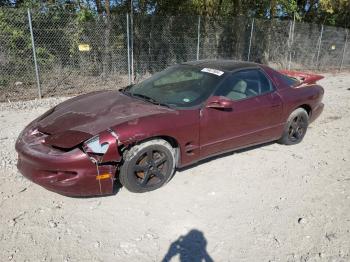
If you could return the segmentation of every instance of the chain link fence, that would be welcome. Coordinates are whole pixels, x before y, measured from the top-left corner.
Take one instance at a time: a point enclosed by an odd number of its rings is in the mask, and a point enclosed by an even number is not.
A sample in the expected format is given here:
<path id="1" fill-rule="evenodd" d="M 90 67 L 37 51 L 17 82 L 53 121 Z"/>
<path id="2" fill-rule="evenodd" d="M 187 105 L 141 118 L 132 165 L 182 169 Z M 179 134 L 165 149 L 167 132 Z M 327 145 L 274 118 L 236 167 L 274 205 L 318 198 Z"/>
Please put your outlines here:
<path id="1" fill-rule="evenodd" d="M 197 45 L 198 37 L 198 25 L 197 27 L 198 17 L 163 17 L 151 16 L 147 17 L 141 16 L 134 16 L 132 24 L 133 24 L 132 36 L 133 62 L 134 80 L 138 81 L 149 75 L 161 70 L 170 65 L 185 61 L 196 60 Z"/>
<path id="2" fill-rule="evenodd" d="M 29 86 L 35 86 L 35 78 L 33 60 L 33 53 L 31 47 L 31 42 L 28 19 L 26 10 L 19 10 L 9 9 L 1 10 L 0 8 L 0 87 L 1 101 L 5 93 L 14 93 L 10 96 L 20 96 L 21 88 L 14 88 L 24 83 Z"/>
<path id="3" fill-rule="evenodd" d="M 317 70 L 335 70 L 350 69 L 350 50 L 348 29 L 276 19 L 268 20 L 243 17 L 229 17 L 225 18 L 172 16 L 174 17 L 116 15 L 111 17 L 104 17 L 82 12 L 77 13 L 54 9 L 29 10 L 2 8 L 0 12 L 0 101 L 27 99 L 43 96 L 59 96 L 76 94 L 96 90 L 117 88 L 140 80 L 173 64 L 198 59 L 215 59 L 219 58 L 252 61 L 267 64 L 278 69 Z M 34 62 L 36 55 L 37 67 Z"/>
<path id="4" fill-rule="evenodd" d="M 38 58 L 38 65 L 40 69 L 40 80 L 44 95 L 62 95 L 78 93 L 95 90 L 113 88 L 127 84 L 127 60 L 126 37 L 126 21 L 125 17 L 113 17 L 108 19 L 105 17 L 97 17 L 88 21 L 81 22 L 75 15 L 67 14 L 33 13 L 32 19 L 35 47 Z"/>

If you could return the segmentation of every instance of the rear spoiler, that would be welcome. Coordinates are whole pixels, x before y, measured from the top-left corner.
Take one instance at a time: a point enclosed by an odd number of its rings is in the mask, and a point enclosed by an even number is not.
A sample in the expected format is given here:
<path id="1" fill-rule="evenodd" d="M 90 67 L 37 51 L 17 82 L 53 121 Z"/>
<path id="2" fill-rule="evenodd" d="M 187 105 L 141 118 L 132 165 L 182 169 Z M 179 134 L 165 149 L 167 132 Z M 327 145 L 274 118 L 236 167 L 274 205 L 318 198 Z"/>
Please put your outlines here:
<path id="1" fill-rule="evenodd" d="M 290 77 L 298 79 L 300 81 L 300 85 L 303 84 L 315 84 L 316 82 L 317 81 L 324 78 L 324 76 L 315 74 L 301 72 L 295 71 L 284 70 L 280 70 L 279 72 Z"/>

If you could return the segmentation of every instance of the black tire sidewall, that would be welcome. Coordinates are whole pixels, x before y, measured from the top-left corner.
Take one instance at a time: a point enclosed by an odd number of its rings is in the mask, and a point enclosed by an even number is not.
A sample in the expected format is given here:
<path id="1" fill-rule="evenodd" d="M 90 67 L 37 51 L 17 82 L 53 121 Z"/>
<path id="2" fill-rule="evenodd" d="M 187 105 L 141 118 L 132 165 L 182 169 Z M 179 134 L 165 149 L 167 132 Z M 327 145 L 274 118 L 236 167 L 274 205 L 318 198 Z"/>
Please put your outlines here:
<path id="1" fill-rule="evenodd" d="M 123 186 L 130 191 L 136 193 L 140 193 L 152 191 L 157 189 L 161 187 L 169 181 L 174 171 L 175 165 L 175 159 L 173 153 L 169 149 L 169 148 L 163 145 L 157 143 L 155 144 L 140 148 L 139 147 L 133 148 L 130 154 L 126 154 L 125 160 L 121 168 L 119 176 L 120 181 Z M 151 187 L 144 187 L 140 186 L 134 173 L 134 166 L 136 162 L 151 146 L 153 150 L 163 152 L 167 158 L 168 164 L 165 176 L 165 178 L 162 182 Z"/>
<path id="2" fill-rule="evenodd" d="M 307 131 L 308 126 L 309 122 L 309 116 L 305 109 L 301 108 L 298 108 L 292 112 L 288 118 L 287 123 L 283 132 L 283 134 L 279 142 L 286 145 L 292 145 L 300 143 L 303 139 Z M 290 140 L 289 135 L 289 130 L 291 123 L 295 117 L 299 116 L 299 115 L 303 117 L 306 121 L 305 131 L 303 133 L 302 137 L 298 140 L 294 141 Z"/>

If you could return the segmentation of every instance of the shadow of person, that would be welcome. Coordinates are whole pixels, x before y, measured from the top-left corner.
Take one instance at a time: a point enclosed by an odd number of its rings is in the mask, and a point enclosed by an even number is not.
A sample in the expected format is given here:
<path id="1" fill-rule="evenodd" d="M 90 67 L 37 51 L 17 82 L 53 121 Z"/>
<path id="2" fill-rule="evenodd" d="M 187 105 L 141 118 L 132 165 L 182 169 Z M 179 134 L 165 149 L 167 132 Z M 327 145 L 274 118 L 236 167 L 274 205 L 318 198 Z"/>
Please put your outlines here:
<path id="1" fill-rule="evenodd" d="M 162 260 L 162 262 L 167 262 L 171 260 L 175 256 L 179 255 L 179 260 L 182 262 L 200 262 L 205 261 L 212 262 L 213 260 L 207 252 L 206 250 L 207 242 L 205 238 L 203 233 L 199 230 L 193 229 L 185 236 L 181 236 L 175 241 L 171 244 L 167 253 Z"/>

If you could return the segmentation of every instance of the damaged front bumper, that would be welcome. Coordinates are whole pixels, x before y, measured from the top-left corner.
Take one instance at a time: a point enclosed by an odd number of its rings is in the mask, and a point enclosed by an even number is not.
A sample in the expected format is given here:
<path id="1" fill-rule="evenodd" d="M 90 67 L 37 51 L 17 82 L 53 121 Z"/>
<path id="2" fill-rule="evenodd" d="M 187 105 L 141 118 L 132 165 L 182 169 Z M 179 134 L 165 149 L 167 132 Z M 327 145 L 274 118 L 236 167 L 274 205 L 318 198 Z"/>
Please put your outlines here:
<path id="1" fill-rule="evenodd" d="M 32 128 L 26 128 L 19 137 L 16 143 L 16 149 L 18 153 L 18 161 L 17 165 L 18 169 L 25 177 L 49 190 L 63 195 L 72 196 L 91 196 L 112 194 L 115 183 L 115 176 L 117 168 L 117 162 L 111 162 L 99 163 L 92 161 L 90 157 L 80 149 L 76 148 L 65 151 L 52 147 L 44 143 L 46 135 Z M 117 161 L 120 157 L 116 149 L 113 159 Z"/>

